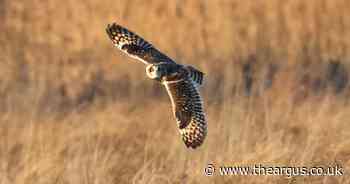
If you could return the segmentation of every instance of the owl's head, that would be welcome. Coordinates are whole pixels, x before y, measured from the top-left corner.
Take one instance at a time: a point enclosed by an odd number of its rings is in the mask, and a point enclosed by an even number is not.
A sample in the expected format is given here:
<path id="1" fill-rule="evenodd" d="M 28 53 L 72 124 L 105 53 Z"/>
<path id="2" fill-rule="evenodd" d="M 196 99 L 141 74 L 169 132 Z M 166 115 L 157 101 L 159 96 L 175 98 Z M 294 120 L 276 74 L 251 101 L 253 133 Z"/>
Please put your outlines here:
<path id="1" fill-rule="evenodd" d="M 146 72 L 148 77 L 155 80 L 160 81 L 166 80 L 165 81 L 177 79 L 179 77 L 181 77 L 181 75 L 179 75 L 179 70 L 180 72 L 181 65 L 165 63 L 159 63 L 155 64 L 151 64 L 146 67 Z"/>
<path id="2" fill-rule="evenodd" d="M 165 68 L 161 65 L 153 64 L 151 64 L 147 66 L 146 69 L 147 76 L 152 79 L 160 81 L 163 75 L 164 76 L 166 73 Z"/>

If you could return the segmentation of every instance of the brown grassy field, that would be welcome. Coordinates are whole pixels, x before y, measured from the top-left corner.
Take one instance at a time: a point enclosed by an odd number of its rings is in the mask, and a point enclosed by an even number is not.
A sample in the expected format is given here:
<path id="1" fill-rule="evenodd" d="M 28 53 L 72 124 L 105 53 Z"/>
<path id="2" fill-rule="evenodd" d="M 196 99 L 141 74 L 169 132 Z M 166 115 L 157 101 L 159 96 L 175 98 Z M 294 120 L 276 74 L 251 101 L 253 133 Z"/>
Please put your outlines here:
<path id="1" fill-rule="evenodd" d="M 344 184 L 350 183 L 350 114 L 349 101 L 350 43 L 350 2 L 345 0 L 295 0 L 243 1 L 235 0 L 197 1 L 125 0 L 117 1 L 69 0 L 65 1 L 13 0 L 0 0 L 0 184 L 76 184 L 80 183 L 95 184 L 133 183 L 137 184 L 168 183 L 302 183 Z M 166 91 L 158 84 L 146 78 L 144 66 L 113 48 L 104 30 L 106 25 L 115 21 L 127 27 L 141 35 L 178 62 L 193 65 L 206 73 L 206 84 L 201 88 L 208 121 L 208 136 L 203 146 L 195 150 L 186 149 L 179 136 Z M 229 166 L 262 164 L 273 166 L 340 166 L 346 171 L 344 176 L 221 176 L 217 173 L 211 177 L 205 176 L 203 170 L 208 163 L 218 166 Z"/>

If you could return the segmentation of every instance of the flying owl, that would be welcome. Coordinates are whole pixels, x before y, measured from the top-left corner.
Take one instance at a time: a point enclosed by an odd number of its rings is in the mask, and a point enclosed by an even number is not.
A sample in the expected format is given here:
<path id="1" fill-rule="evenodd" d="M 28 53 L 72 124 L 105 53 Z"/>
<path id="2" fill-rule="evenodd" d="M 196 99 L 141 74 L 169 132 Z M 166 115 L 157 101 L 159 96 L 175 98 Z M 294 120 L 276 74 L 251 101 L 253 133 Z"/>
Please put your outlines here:
<path id="1" fill-rule="evenodd" d="M 146 73 L 149 78 L 159 82 L 164 85 L 170 98 L 174 115 L 183 141 L 188 148 L 196 148 L 202 144 L 207 134 L 207 125 L 201 97 L 199 93 L 199 88 L 203 82 L 203 73 L 191 66 L 182 65 L 178 64 L 173 60 L 159 51 L 151 44 L 139 36 L 125 28 L 115 23 L 107 26 L 106 31 L 114 46 L 131 57 L 139 60 L 146 64 Z"/>

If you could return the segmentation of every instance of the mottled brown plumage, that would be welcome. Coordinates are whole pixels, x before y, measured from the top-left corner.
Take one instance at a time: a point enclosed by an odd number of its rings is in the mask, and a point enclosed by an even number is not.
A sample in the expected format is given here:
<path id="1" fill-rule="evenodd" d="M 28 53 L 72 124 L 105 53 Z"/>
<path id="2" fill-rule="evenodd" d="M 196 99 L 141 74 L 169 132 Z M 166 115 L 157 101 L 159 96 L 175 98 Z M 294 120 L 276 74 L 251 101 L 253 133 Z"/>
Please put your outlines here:
<path id="1" fill-rule="evenodd" d="M 198 91 L 190 77 L 183 77 L 182 80 L 177 79 L 173 80 L 167 80 L 162 82 L 165 86 L 171 99 L 173 110 L 174 115 L 178 124 L 178 128 L 187 147 L 195 148 L 202 144 L 207 133 L 207 126 L 205 116 L 203 111 L 203 107 L 201 98 Z M 178 82 L 171 82 L 176 81 Z"/>
<path id="2" fill-rule="evenodd" d="M 114 23 L 111 25 L 107 25 L 106 31 L 109 37 L 117 48 L 118 48 L 132 57 L 137 59 L 140 60 L 146 64 L 154 64 L 162 62 L 172 63 L 176 63 L 173 60 L 153 47 L 153 45 L 149 43 L 139 36 L 131 31 L 130 31 L 123 27 Z"/>
<path id="3" fill-rule="evenodd" d="M 191 66 L 179 65 L 167 56 L 159 51 L 146 41 L 139 36 L 123 27 L 114 23 L 114 24 L 107 26 L 106 31 L 113 44 L 119 49 L 130 56 L 139 60 L 146 64 L 147 64 L 146 71 L 147 76 L 152 79 L 161 82 L 166 88 L 172 103 L 173 112 L 177 122 L 183 140 L 186 146 L 190 148 L 196 148 L 202 144 L 207 134 L 207 124 L 203 108 L 202 100 L 199 93 L 199 87 L 203 82 L 203 78 L 204 74 L 200 71 Z"/>

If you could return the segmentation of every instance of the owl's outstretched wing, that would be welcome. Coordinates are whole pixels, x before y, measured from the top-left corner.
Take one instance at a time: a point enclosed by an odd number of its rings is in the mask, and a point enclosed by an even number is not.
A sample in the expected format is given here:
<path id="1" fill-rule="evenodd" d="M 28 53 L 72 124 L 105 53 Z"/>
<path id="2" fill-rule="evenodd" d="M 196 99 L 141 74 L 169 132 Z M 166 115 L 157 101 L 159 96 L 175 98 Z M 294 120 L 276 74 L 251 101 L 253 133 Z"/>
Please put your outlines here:
<path id="1" fill-rule="evenodd" d="M 165 63 L 169 62 L 170 63 L 175 63 L 173 60 L 153 47 L 153 45 L 146 41 L 141 37 L 125 28 L 115 23 L 111 24 L 113 25 L 107 25 L 106 31 L 109 37 L 112 41 L 115 46 L 116 47 L 130 56 L 139 60 L 148 65 L 149 64 L 154 64 L 163 62 Z"/>
<path id="2" fill-rule="evenodd" d="M 163 83 L 167 90 L 171 100 L 174 115 L 178 124 L 178 127 L 185 145 L 190 148 L 196 148 L 202 144 L 207 134 L 207 123 L 205 118 L 205 114 L 203 108 L 202 100 L 199 93 L 198 88 L 194 86 L 196 85 L 192 79 L 188 77 L 177 81 L 164 81 Z"/>

